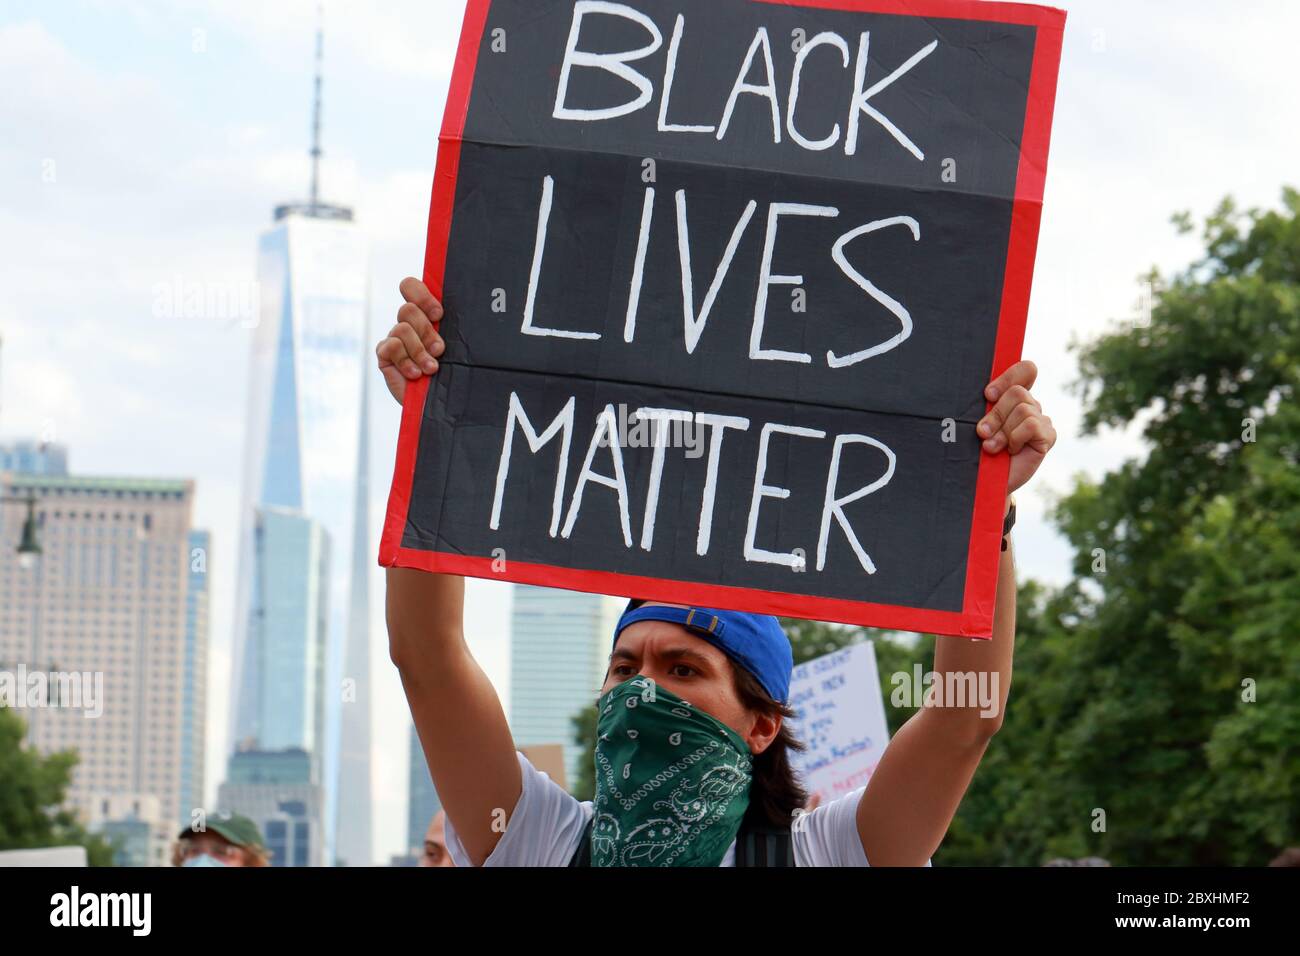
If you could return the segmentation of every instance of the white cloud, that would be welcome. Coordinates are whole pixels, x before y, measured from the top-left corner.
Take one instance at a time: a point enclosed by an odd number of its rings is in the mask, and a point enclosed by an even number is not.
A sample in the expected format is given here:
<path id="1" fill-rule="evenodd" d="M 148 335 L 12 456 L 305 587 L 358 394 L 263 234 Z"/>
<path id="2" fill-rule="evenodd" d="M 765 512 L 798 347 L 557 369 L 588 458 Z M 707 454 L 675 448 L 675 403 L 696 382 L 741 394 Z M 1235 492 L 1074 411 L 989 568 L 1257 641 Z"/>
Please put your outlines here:
<path id="1" fill-rule="evenodd" d="M 450 76 L 450 61 L 446 55 L 449 40 L 453 43 L 459 34 L 460 11 L 451 4 L 389 0 L 382 4 L 352 0 L 344 2 L 325 2 L 326 58 L 338 58 L 345 67 L 366 69 L 399 77 L 420 76 L 427 77 Z M 182 0 L 176 8 L 194 17 L 196 23 L 221 25 L 252 41 L 268 62 L 279 62 L 310 49 L 317 19 L 318 0 L 279 0 L 275 4 L 221 0 Z"/>

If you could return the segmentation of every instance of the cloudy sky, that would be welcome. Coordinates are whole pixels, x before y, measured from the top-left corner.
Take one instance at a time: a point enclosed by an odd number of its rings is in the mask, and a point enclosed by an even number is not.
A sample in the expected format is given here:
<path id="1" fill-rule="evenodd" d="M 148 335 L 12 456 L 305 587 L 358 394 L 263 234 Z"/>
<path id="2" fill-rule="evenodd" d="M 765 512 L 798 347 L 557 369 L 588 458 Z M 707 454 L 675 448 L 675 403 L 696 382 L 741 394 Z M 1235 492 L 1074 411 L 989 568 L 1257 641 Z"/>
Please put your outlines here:
<path id="1" fill-rule="evenodd" d="M 0 13 L 0 303 L 0 441 L 42 435 L 67 444 L 77 473 L 192 477 L 198 486 L 196 523 L 213 531 L 209 780 L 215 793 L 225 753 L 239 481 L 250 331 L 236 317 L 172 318 L 156 309 L 160 289 L 178 282 L 238 292 L 255 280 L 255 246 L 275 204 L 306 193 L 315 0 L 60 0 L 4 0 Z M 1047 494 L 1066 489 L 1074 472 L 1098 474 L 1141 448 L 1130 434 L 1078 439 L 1079 403 L 1068 387 L 1076 372 L 1067 346 L 1135 313 L 1137 276 L 1153 266 L 1173 270 L 1197 253 L 1196 237 L 1178 237 L 1167 221 L 1176 209 L 1203 215 L 1229 192 L 1246 205 L 1275 205 L 1283 184 L 1299 185 L 1300 123 L 1295 122 L 1293 44 L 1300 27 L 1300 5 L 1285 0 L 1079 0 L 1070 4 L 1038 263 L 1025 352 L 1043 369 L 1036 393 L 1061 432 L 1061 442 L 1021 505 L 1018 550 L 1023 572 L 1053 582 L 1067 577 L 1069 552 L 1041 517 Z M 324 191 L 328 199 L 353 205 L 371 240 L 372 338 L 391 326 L 400 278 L 420 271 L 436 139 L 462 12 L 456 0 L 330 0 L 327 11 Z M 373 666 L 376 685 L 376 859 L 401 851 L 405 840 L 407 710 L 387 654 L 382 622 L 382 579 L 376 570 Z M 504 694 L 508 690 L 508 592 L 502 585 L 471 585 L 469 625 L 473 647 Z M 372 520 L 379 526 L 391 473 L 398 410 L 381 387 L 374 395 Z"/>

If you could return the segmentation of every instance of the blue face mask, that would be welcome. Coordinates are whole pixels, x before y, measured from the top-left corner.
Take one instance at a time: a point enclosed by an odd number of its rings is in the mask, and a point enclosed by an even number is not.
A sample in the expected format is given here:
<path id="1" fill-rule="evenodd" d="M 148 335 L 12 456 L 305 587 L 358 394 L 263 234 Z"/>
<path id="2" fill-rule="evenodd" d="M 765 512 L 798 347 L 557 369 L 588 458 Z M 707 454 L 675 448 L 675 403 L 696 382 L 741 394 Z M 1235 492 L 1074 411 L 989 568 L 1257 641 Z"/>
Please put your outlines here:
<path id="1" fill-rule="evenodd" d="M 183 867 L 226 867 L 226 864 L 207 854 L 202 854 L 197 856 L 186 859 L 182 864 Z"/>

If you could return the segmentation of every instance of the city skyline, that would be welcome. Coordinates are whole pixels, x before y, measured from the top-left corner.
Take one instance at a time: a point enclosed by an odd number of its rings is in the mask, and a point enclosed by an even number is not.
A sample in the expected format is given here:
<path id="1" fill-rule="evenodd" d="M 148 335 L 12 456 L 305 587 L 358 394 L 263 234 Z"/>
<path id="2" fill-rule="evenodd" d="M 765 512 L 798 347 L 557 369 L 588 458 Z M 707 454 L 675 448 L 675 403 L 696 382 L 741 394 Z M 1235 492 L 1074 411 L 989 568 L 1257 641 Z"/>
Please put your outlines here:
<path id="1" fill-rule="evenodd" d="M 222 3 L 54 5 L 17 0 L 0 17 L 0 79 L 23 94 L 5 102 L 15 139 L 0 150 L 0 171 L 19 185 L 6 205 L 6 229 L 43 255 L 0 266 L 9 293 L 0 307 L 6 365 L 0 398 L 0 441 L 41 435 L 72 448 L 76 471 L 100 474 L 186 474 L 196 479 L 196 523 L 212 531 L 209 791 L 225 772 L 235 590 L 239 477 L 251 318 L 237 309 L 212 312 L 211 301 L 241 302 L 257 280 L 248 239 L 274 204 L 302 189 L 314 2 L 288 2 L 274 8 Z M 1133 433 L 1078 440 L 1080 400 L 1067 389 L 1075 371 L 1067 343 L 1134 315 L 1135 277 L 1152 264 L 1176 268 L 1196 254 L 1196 237 L 1178 237 L 1168 215 L 1184 207 L 1203 215 L 1230 191 L 1245 205 L 1276 206 L 1280 185 L 1295 176 L 1288 158 L 1300 132 L 1278 122 L 1265 97 L 1297 12 L 1280 2 L 1256 7 L 1279 27 L 1263 36 L 1213 3 L 1184 3 L 1175 23 L 1156 9 L 1100 1 L 1071 11 L 1026 351 L 1044 369 L 1036 392 L 1064 437 L 1042 474 L 1041 491 L 1021 498 L 1017 548 L 1028 576 L 1064 580 L 1070 556 L 1044 518 L 1049 490 L 1063 491 L 1076 470 L 1098 475 L 1138 447 Z M 322 167 L 333 198 L 354 208 L 373 241 L 369 327 L 375 337 L 393 323 L 400 277 L 419 274 L 438 125 L 460 22 L 460 6 L 397 2 L 378 9 L 331 7 L 330 156 Z M 409 713 L 387 656 L 379 601 L 371 608 L 373 692 L 375 698 L 376 860 L 405 848 Z M 466 608 L 471 643 L 504 699 L 509 699 L 508 587 L 470 581 Z M 399 409 L 380 391 L 371 403 L 370 513 L 383 513 Z M 194 311 L 159 308 L 159 292 L 178 284 L 199 291 Z M 1200 88 L 1196 98 L 1172 95 L 1170 84 Z M 1111 110 L 1120 98 L 1144 104 L 1141 110 Z M 382 588 L 382 575 L 370 555 L 371 587 Z"/>

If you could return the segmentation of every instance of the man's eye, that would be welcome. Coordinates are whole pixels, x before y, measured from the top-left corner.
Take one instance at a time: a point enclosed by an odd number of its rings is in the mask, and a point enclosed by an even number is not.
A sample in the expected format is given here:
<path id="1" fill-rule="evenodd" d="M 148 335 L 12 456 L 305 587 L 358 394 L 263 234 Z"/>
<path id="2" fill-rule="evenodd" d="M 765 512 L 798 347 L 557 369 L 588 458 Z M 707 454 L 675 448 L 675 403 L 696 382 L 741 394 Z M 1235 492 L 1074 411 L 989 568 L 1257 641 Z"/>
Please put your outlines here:
<path id="1" fill-rule="evenodd" d="M 693 676 L 695 672 L 692 667 L 682 664 L 675 664 L 671 670 L 672 675 L 676 677 L 686 677 Z"/>
<path id="2" fill-rule="evenodd" d="M 627 677 L 632 675 L 632 668 L 628 665 L 615 665 L 613 672 L 616 676 Z"/>

